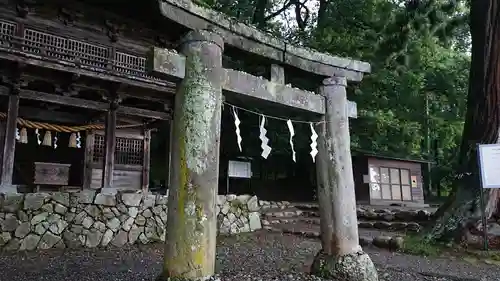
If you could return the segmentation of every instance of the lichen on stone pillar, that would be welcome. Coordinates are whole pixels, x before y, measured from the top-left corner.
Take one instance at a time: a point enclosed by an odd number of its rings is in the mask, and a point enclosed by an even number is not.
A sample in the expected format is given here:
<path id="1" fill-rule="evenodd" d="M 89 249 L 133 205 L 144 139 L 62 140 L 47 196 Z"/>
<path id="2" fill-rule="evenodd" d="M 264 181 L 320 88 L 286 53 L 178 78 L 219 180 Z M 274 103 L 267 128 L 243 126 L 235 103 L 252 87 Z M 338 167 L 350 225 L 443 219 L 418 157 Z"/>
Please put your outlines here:
<path id="1" fill-rule="evenodd" d="M 311 270 L 312 274 L 331 279 L 347 281 L 374 281 L 378 280 L 377 272 L 369 256 L 364 252 L 359 244 L 355 192 L 350 145 L 349 127 L 347 110 L 346 79 L 342 77 L 332 77 L 324 80 L 320 92 L 325 98 L 326 111 L 318 140 L 318 195 L 322 197 L 319 201 L 322 237 L 322 249 L 315 258 Z"/>
<path id="2" fill-rule="evenodd" d="M 220 137 L 222 86 L 222 61 L 223 41 L 220 35 L 206 30 L 190 31 L 181 43 L 181 52 L 186 58 L 185 77 L 181 83 L 175 98 L 175 103 L 173 124 L 171 169 L 172 173 L 168 207 L 169 211 L 166 229 L 167 229 L 163 272 L 158 280 L 202 280 L 214 275 L 216 238 L 216 199 L 218 187 L 219 147 Z"/>

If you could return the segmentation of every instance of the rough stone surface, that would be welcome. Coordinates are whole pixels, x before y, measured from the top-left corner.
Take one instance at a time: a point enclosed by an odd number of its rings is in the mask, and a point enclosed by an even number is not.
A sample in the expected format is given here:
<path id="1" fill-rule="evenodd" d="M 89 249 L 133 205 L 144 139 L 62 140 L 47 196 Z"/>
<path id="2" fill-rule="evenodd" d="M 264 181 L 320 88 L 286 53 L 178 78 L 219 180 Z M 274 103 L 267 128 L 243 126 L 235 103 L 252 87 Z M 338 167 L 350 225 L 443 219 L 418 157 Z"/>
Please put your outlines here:
<path id="1" fill-rule="evenodd" d="M 104 247 L 110 244 L 120 247 L 126 245 L 138 243 L 144 244 L 165 240 L 167 212 L 168 195 L 134 194 L 119 193 L 115 195 L 103 194 L 98 194 L 94 191 L 89 190 L 78 193 L 37 193 L 25 194 L 10 196 L 0 195 L 4 202 L 0 214 L 0 250 L 12 251 L 57 248 Z M 245 195 L 218 195 L 217 202 L 218 225 L 220 233 L 227 234 L 233 234 L 253 231 L 261 229 L 260 211 L 265 209 L 257 197 Z M 279 203 L 269 203 L 265 206 L 271 206 Z M 280 207 L 287 204 L 279 202 Z"/>
<path id="2" fill-rule="evenodd" d="M 122 198 L 122 202 L 127 206 L 131 206 L 135 207 L 139 206 L 143 196 L 144 195 L 132 193 L 130 194 L 123 194 L 121 200 Z"/>
<path id="3" fill-rule="evenodd" d="M 4 195 L 3 197 L 3 201 L 2 208 L 4 212 L 15 212 L 21 208 L 24 199 L 23 195 L 14 194 L 16 195 L 14 195 L 10 194 L 8 195 Z"/>
<path id="4" fill-rule="evenodd" d="M 39 249 L 49 249 L 54 247 L 61 238 L 58 236 L 48 231 L 42 237 L 38 246 Z"/>
<path id="5" fill-rule="evenodd" d="M 22 240 L 19 250 L 35 250 L 40 240 L 40 236 L 39 236 L 35 234 L 29 234 L 27 237 Z"/>
<path id="6" fill-rule="evenodd" d="M 317 276 L 328 279 L 348 281 L 378 281 L 378 275 L 374 265 L 369 256 L 364 252 L 360 252 L 342 256 L 336 256 L 328 255 L 321 251 L 320 251 L 315 258 L 311 268 L 311 273 Z"/>
<path id="7" fill-rule="evenodd" d="M 45 198 L 49 196 L 48 195 L 43 193 L 34 193 L 32 194 L 28 194 L 25 196 L 24 203 L 24 209 L 29 210 L 37 210 L 41 208 L 43 206 Z"/>
<path id="8" fill-rule="evenodd" d="M 115 196 L 106 194 L 97 194 L 95 198 L 94 202 L 96 205 L 111 206 L 116 206 L 116 200 Z"/>
<path id="9" fill-rule="evenodd" d="M 26 222 L 21 224 L 17 227 L 17 228 L 15 232 L 15 237 L 20 238 L 22 238 L 21 239 L 25 237 L 29 234 L 30 230 L 30 223 Z"/>
<path id="10" fill-rule="evenodd" d="M 10 232 L 16 230 L 17 226 L 18 228 L 19 223 L 16 216 L 13 214 L 7 214 L 2 224 L 2 231 Z"/>

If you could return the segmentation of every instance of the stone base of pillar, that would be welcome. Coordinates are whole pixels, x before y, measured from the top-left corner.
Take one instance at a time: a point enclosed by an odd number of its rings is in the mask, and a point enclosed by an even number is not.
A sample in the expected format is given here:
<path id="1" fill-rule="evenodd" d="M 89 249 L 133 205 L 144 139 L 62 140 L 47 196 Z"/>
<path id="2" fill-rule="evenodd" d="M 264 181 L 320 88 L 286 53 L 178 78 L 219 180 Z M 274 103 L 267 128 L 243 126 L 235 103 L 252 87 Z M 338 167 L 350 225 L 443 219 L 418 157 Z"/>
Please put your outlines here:
<path id="1" fill-rule="evenodd" d="M 13 185 L 0 185 L 0 194 L 17 194 L 17 186 Z"/>
<path id="2" fill-rule="evenodd" d="M 378 281 L 378 273 L 369 255 L 362 251 L 356 253 L 340 256 L 328 255 L 321 250 L 316 256 L 311 267 L 311 274 L 327 279 L 350 281 Z"/>

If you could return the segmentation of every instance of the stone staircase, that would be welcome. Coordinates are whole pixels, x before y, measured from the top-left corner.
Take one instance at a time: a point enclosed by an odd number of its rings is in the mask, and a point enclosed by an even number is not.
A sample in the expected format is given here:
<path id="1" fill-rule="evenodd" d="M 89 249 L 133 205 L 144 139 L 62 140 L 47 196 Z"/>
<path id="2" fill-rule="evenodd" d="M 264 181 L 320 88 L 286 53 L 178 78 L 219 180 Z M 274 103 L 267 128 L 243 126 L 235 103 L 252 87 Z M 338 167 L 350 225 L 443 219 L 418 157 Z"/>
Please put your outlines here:
<path id="1" fill-rule="evenodd" d="M 359 206 L 357 212 L 360 237 L 395 236 L 403 236 L 408 232 L 419 232 L 432 218 L 433 210 L 429 211 L 424 209 L 419 210 L 366 206 Z M 312 203 L 295 204 L 286 204 L 279 207 L 266 209 L 262 214 L 261 218 L 263 227 L 268 230 L 301 235 L 308 237 L 319 237 L 320 233 L 320 222 L 318 206 Z"/>

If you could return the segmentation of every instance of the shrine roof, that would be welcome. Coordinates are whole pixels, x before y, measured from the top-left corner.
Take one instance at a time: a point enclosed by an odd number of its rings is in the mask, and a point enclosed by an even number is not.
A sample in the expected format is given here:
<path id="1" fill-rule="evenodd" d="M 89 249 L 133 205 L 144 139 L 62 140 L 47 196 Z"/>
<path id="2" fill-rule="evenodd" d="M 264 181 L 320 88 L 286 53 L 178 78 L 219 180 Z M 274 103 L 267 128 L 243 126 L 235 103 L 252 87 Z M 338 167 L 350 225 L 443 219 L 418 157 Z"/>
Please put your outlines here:
<path id="1" fill-rule="evenodd" d="M 370 73 L 371 67 L 369 63 L 347 58 L 343 58 L 320 52 L 308 48 L 295 46 L 266 32 L 260 30 L 255 27 L 242 23 L 224 14 L 198 5 L 189 0 L 157 0 L 162 15 L 167 18 L 184 26 L 190 29 L 203 29 L 210 28 L 223 36 L 225 43 L 231 46 L 272 60 L 278 63 L 291 66 L 302 70 L 324 76 L 343 76 L 352 81 L 361 81 L 364 73 Z"/>

